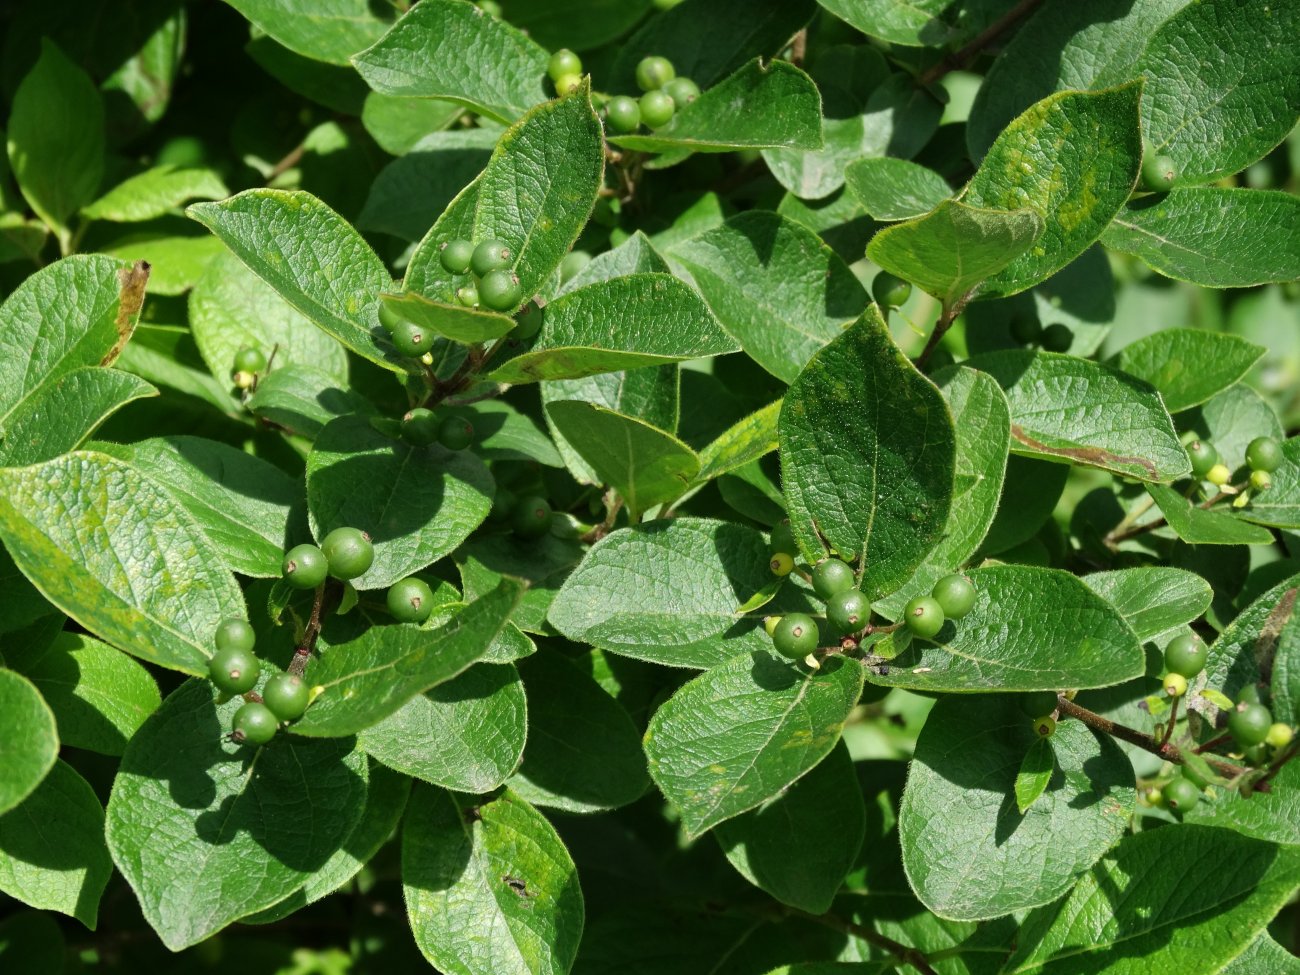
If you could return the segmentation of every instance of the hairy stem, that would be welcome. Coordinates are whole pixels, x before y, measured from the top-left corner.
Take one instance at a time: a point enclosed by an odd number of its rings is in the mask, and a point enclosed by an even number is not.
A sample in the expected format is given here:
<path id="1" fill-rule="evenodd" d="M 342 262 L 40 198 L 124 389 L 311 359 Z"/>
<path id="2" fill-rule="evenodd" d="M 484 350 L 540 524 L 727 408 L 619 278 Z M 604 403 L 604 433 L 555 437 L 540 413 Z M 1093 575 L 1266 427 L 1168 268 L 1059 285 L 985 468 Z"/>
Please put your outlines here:
<path id="1" fill-rule="evenodd" d="M 923 368 L 943 337 L 976 293 L 976 289 L 972 289 L 955 300 L 951 305 L 945 304 L 942 312 L 922 352 L 916 361 L 917 368 Z"/>
<path id="2" fill-rule="evenodd" d="M 1162 516 L 1142 525 L 1133 525 L 1128 516 L 1104 537 L 1104 541 L 1108 548 L 1116 550 L 1119 543 L 1153 530 L 1168 525 L 1167 519 Z M 1226 491 L 1220 491 L 1197 506 L 1203 510 L 1208 510 L 1225 499 L 1236 496 L 1245 485 L 1243 484 Z M 1142 510 L 1133 514 L 1133 518 L 1140 517 L 1151 505 L 1146 505 Z"/>
<path id="3" fill-rule="evenodd" d="M 978 35 L 973 40 L 957 51 L 946 56 L 918 77 L 921 84 L 926 85 L 933 83 L 950 71 L 963 67 L 987 47 L 997 40 L 1019 21 L 1030 14 L 1041 4 L 1042 0 L 1021 0 L 1018 4 Z"/>

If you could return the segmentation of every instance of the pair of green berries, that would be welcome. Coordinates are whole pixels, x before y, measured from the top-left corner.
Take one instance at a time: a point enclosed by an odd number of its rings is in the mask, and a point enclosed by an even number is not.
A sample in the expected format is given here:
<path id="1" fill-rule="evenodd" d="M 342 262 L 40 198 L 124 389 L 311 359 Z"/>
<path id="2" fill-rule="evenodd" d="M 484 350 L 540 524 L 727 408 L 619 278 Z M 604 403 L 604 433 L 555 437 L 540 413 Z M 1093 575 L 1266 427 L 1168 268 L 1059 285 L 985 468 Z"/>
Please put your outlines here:
<path id="1" fill-rule="evenodd" d="M 1267 490 L 1272 484 L 1271 474 L 1279 468 L 1285 459 L 1281 443 L 1271 436 L 1255 437 L 1248 445 L 1244 456 L 1251 470 L 1250 486 L 1257 491 Z M 1222 461 L 1216 448 L 1209 441 L 1194 440 L 1185 447 L 1191 463 L 1193 475 L 1219 487 L 1227 485 L 1231 479 L 1231 470 Z"/>
<path id="2" fill-rule="evenodd" d="M 1062 323 L 1053 323 L 1044 328 L 1036 318 L 1023 314 L 1016 314 L 1010 321 L 1009 326 L 1012 337 L 1023 346 L 1039 345 L 1044 350 L 1049 352 L 1064 353 L 1069 351 L 1074 341 L 1074 334 L 1068 326 Z"/>
<path id="3" fill-rule="evenodd" d="M 553 519 L 553 509 L 546 498 L 535 494 L 517 496 L 507 488 L 499 487 L 494 497 L 489 519 L 496 523 L 509 522 L 513 534 L 524 539 L 537 539 L 549 534 Z"/>
<path id="4" fill-rule="evenodd" d="M 937 635 L 947 619 L 961 619 L 973 609 L 976 601 L 976 592 L 969 578 L 963 575 L 955 573 L 940 578 L 934 585 L 929 596 L 915 597 L 904 606 L 903 621 L 908 630 L 915 636 L 922 639 L 930 639 Z"/>
<path id="5" fill-rule="evenodd" d="M 669 124 L 677 111 L 694 101 L 701 93 L 699 86 L 690 78 L 677 76 L 673 63 L 662 56 L 648 56 L 639 62 L 636 71 L 637 83 L 644 93 L 639 99 L 621 95 L 610 98 L 605 105 L 606 120 L 613 130 L 620 133 L 632 133 L 642 124 L 653 130 Z"/>
<path id="6" fill-rule="evenodd" d="M 472 272 L 476 282 L 456 289 L 456 300 L 466 307 L 482 306 L 494 311 L 506 312 L 514 309 L 520 302 L 522 295 L 519 279 L 511 269 L 515 256 L 507 243 L 496 239 L 488 239 L 475 244 L 465 239 L 454 239 L 441 243 L 439 259 L 443 269 L 454 275 Z"/>
<path id="7" fill-rule="evenodd" d="M 328 533 L 318 547 L 310 544 L 301 544 L 287 551 L 282 564 L 282 576 L 291 587 L 305 590 L 317 588 L 329 577 L 345 581 L 360 577 L 371 567 L 374 557 L 374 548 L 369 535 L 353 527 L 340 527 Z"/>
<path id="8" fill-rule="evenodd" d="M 405 414 L 401 422 L 400 430 L 402 438 L 412 445 L 420 447 L 428 446 L 436 442 L 448 450 L 459 451 L 468 447 L 473 442 L 475 430 L 472 423 L 463 416 L 449 415 L 439 419 L 435 413 L 427 408 L 417 407 Z"/>
<path id="9" fill-rule="evenodd" d="M 254 385 L 256 378 L 268 365 L 265 355 L 259 349 L 252 347 L 243 347 L 237 351 L 234 357 L 231 376 L 233 384 L 240 389 L 249 389 Z"/>
<path id="10" fill-rule="evenodd" d="M 1019 705 L 1022 711 L 1033 720 L 1033 729 L 1039 737 L 1051 737 L 1056 729 L 1056 720 L 1054 715 L 1059 703 L 1057 693 L 1053 691 L 1038 691 L 1020 695 Z"/>
<path id="11" fill-rule="evenodd" d="M 237 710 L 232 721 L 231 740 L 241 743 L 265 744 L 273 738 L 280 724 L 300 718 L 310 702 L 310 691 L 299 676 L 291 674 L 275 674 L 267 680 L 260 695 L 261 701 L 248 701 Z M 214 638 L 216 652 L 209 661 L 209 676 L 219 690 L 227 694 L 244 694 L 251 691 L 260 676 L 260 662 L 254 654 L 255 634 L 247 620 L 227 619 L 218 626 Z"/>

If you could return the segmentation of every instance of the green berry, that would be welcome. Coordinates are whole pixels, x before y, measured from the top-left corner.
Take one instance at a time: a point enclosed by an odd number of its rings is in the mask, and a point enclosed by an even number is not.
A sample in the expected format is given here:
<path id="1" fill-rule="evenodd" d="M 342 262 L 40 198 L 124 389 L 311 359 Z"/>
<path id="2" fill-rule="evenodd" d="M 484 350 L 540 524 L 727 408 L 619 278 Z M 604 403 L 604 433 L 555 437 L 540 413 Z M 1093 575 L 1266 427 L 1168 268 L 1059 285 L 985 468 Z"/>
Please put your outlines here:
<path id="1" fill-rule="evenodd" d="M 1049 737 L 1053 735 L 1056 729 L 1057 721 L 1050 715 L 1043 715 L 1034 720 L 1033 727 L 1036 734 L 1040 737 Z"/>
<path id="2" fill-rule="evenodd" d="M 477 307 L 480 303 L 480 297 L 478 289 L 475 285 L 471 283 L 460 287 L 456 290 L 455 295 L 457 302 L 463 306 L 468 307 Z"/>
<path id="3" fill-rule="evenodd" d="M 950 574 L 942 578 L 935 583 L 931 594 L 943 610 L 946 619 L 960 619 L 969 613 L 975 604 L 976 594 L 973 584 L 966 576 L 959 574 Z"/>
<path id="4" fill-rule="evenodd" d="M 1194 769 L 1189 765 L 1183 765 L 1180 771 L 1180 775 L 1185 778 L 1199 789 L 1203 790 L 1208 787 L 1209 781 L 1203 777 Z"/>
<path id="5" fill-rule="evenodd" d="M 256 374 L 247 371 L 239 370 L 232 373 L 232 382 L 235 387 L 241 390 L 246 390 L 251 388 L 256 382 Z"/>
<path id="6" fill-rule="evenodd" d="M 471 422 L 463 416 L 448 416 L 442 420 L 438 428 L 437 437 L 440 444 L 447 449 L 455 451 L 463 450 L 473 442 L 474 434 L 474 428 Z"/>
<path id="7" fill-rule="evenodd" d="M 562 96 L 566 95 L 578 90 L 581 86 L 582 82 L 582 75 L 578 73 L 568 73 L 555 80 L 554 84 L 557 95 Z"/>
<path id="8" fill-rule="evenodd" d="M 517 323 L 511 334 L 515 338 L 522 340 L 530 339 L 538 333 L 543 323 L 544 313 L 535 301 L 530 301 L 516 316 Z"/>
<path id="9" fill-rule="evenodd" d="M 764 627 L 765 631 L 770 638 L 773 635 L 782 618 L 781 616 L 771 615 L 764 618 Z"/>
<path id="10" fill-rule="evenodd" d="M 516 495 L 507 488 L 497 486 L 488 518 L 491 522 L 503 522 L 509 518 L 517 502 Z"/>
<path id="11" fill-rule="evenodd" d="M 393 584 L 387 591 L 386 602 L 389 613 L 400 622 L 421 624 L 431 616 L 434 606 L 432 590 L 427 583 L 417 577 L 408 577 Z"/>
<path id="12" fill-rule="evenodd" d="M 1267 763 L 1269 756 L 1269 750 L 1266 744 L 1261 743 L 1243 749 L 1243 754 L 1247 763 L 1254 766 L 1261 766 Z"/>
<path id="13" fill-rule="evenodd" d="M 638 105 L 642 122 L 650 129 L 657 129 L 669 123 L 675 112 L 675 105 L 671 97 L 662 91 L 647 91 L 640 99 Z"/>
<path id="14" fill-rule="evenodd" d="M 260 664 L 257 657 L 249 650 L 233 647 L 226 647 L 215 654 L 209 661 L 209 675 L 212 681 L 221 691 L 231 694 L 241 694 L 251 690 L 256 683 L 260 672 Z"/>
<path id="15" fill-rule="evenodd" d="M 1231 479 L 1231 471 L 1224 463 L 1217 463 L 1205 474 L 1205 480 L 1212 484 L 1220 487 L 1228 484 Z"/>
<path id="16" fill-rule="evenodd" d="M 1245 457 L 1252 470 L 1272 473 L 1280 467 L 1284 459 L 1282 446 L 1275 438 L 1268 436 L 1261 436 L 1252 440 L 1247 447 Z"/>
<path id="17" fill-rule="evenodd" d="M 1022 711 L 1028 716 L 1032 718 L 1053 713 L 1058 707 L 1057 693 L 1050 691 L 1040 691 L 1019 695 L 1019 704 Z"/>
<path id="18" fill-rule="evenodd" d="M 309 688 L 301 678 L 294 674 L 277 674 L 268 679 L 261 693 L 263 703 L 280 722 L 292 721 L 302 716 L 308 705 L 310 698 Z"/>
<path id="19" fill-rule="evenodd" d="M 381 301 L 377 309 L 377 316 L 380 324 L 388 334 L 392 333 L 398 322 L 403 321 L 403 316 L 387 304 Z"/>
<path id="20" fill-rule="evenodd" d="M 321 549 L 314 545 L 305 543 L 294 547 L 287 552 L 282 563 L 282 572 L 284 580 L 292 587 L 305 590 L 314 589 L 324 582 L 328 573 L 328 561 Z"/>
<path id="21" fill-rule="evenodd" d="M 788 553 L 782 552 L 778 552 L 773 555 L 770 561 L 770 568 L 773 574 L 778 577 L 784 577 L 790 574 L 794 567 L 794 562 L 792 557 Z"/>
<path id="22" fill-rule="evenodd" d="M 779 654 L 791 659 L 802 659 L 817 649 L 820 643 L 820 636 L 817 624 L 810 616 L 800 613 L 794 613 L 781 617 L 772 634 L 773 645 Z"/>
<path id="23" fill-rule="evenodd" d="M 1258 684 L 1252 683 L 1243 686 L 1238 693 L 1238 704 L 1243 702 L 1254 704 L 1264 703 L 1261 698 L 1260 688 Z"/>
<path id="24" fill-rule="evenodd" d="M 783 552 L 793 555 L 798 552 L 797 544 L 788 521 L 783 521 L 773 527 L 770 538 L 769 549 L 772 553 Z"/>
<path id="25" fill-rule="evenodd" d="M 612 130 L 619 133 L 628 133 L 633 132 L 640 126 L 640 110 L 636 100 L 628 96 L 619 95 L 610 99 L 606 106 L 606 118 Z"/>
<path id="26" fill-rule="evenodd" d="M 1061 323 L 1054 323 L 1043 329 L 1040 342 L 1044 350 L 1051 352 L 1062 353 L 1068 352 L 1074 342 L 1074 335 L 1069 327 Z"/>
<path id="27" fill-rule="evenodd" d="M 1204 669 L 1207 657 L 1207 647 L 1196 635 L 1183 635 L 1177 637 L 1168 644 L 1164 653 L 1165 664 L 1168 671 L 1189 678 L 1195 677 Z"/>
<path id="28" fill-rule="evenodd" d="M 1265 741 L 1272 723 L 1272 717 L 1268 709 L 1261 704 L 1241 702 L 1229 715 L 1227 726 L 1237 744 L 1245 748 L 1260 744 Z"/>
<path id="29" fill-rule="evenodd" d="M 443 268 L 451 274 L 463 274 L 469 269 L 474 251 L 474 246 L 470 241 L 458 238 L 445 242 L 441 245 L 439 259 Z"/>
<path id="30" fill-rule="evenodd" d="M 514 256 L 508 245 L 499 240 L 489 239 L 478 244 L 473 250 L 470 265 L 474 274 L 481 277 L 493 270 L 510 266 Z"/>
<path id="31" fill-rule="evenodd" d="M 486 308 L 496 311 L 509 311 L 519 304 L 521 297 L 521 290 L 518 277 L 507 269 L 496 269 L 483 276 L 478 285 L 478 299 Z"/>
<path id="32" fill-rule="evenodd" d="M 275 735 L 278 728 L 278 721 L 275 715 L 265 704 L 251 702 L 245 704 L 235 713 L 232 724 L 233 729 L 231 737 L 235 742 L 259 745 L 268 743 Z"/>
<path id="33" fill-rule="evenodd" d="M 411 410 L 403 416 L 400 429 L 402 438 L 412 445 L 419 446 L 427 446 L 431 444 L 437 439 L 438 421 L 433 411 L 422 407 L 418 407 Z"/>
<path id="34" fill-rule="evenodd" d="M 1152 154 L 1144 157 L 1142 164 L 1142 179 L 1145 186 L 1148 190 L 1162 192 L 1172 188 L 1177 178 L 1177 170 L 1172 159 L 1168 155 L 1160 154 Z"/>
<path id="35" fill-rule="evenodd" d="M 434 332 L 408 321 L 400 321 L 395 324 L 392 334 L 393 345 L 404 356 L 412 358 L 418 358 L 432 349 L 436 337 Z"/>
<path id="36" fill-rule="evenodd" d="M 1215 447 L 1207 441 L 1195 440 L 1187 445 L 1186 451 L 1191 462 L 1192 471 L 1195 476 L 1204 478 L 1213 467 L 1219 463 L 1219 455 Z"/>
<path id="37" fill-rule="evenodd" d="M 1164 679 L 1163 688 L 1170 698 L 1179 698 L 1186 694 L 1188 687 L 1188 683 L 1187 678 L 1177 673 L 1168 673 Z"/>
<path id="38" fill-rule="evenodd" d="M 1200 800 L 1202 792 L 1195 784 L 1185 777 L 1180 775 L 1171 780 L 1162 790 L 1165 803 L 1169 808 L 1183 813 L 1195 806 Z"/>
<path id="39" fill-rule="evenodd" d="M 649 56 L 644 58 L 638 63 L 635 74 L 637 84 L 644 92 L 648 92 L 660 89 L 675 77 L 675 69 L 672 63 L 666 58 L 659 56 Z"/>
<path id="40" fill-rule="evenodd" d="M 1290 744 L 1294 737 L 1294 730 L 1290 725 L 1280 722 L 1271 724 L 1266 735 L 1265 742 L 1271 747 L 1280 749 Z"/>
<path id="41" fill-rule="evenodd" d="M 589 252 L 579 249 L 575 249 L 566 254 L 560 263 L 560 278 L 562 283 L 566 283 L 574 277 L 591 262 L 592 256 Z"/>
<path id="42" fill-rule="evenodd" d="M 237 351 L 234 358 L 234 372 L 242 372 L 259 373 L 266 368 L 267 360 L 263 353 L 258 348 L 246 347 Z"/>
<path id="43" fill-rule="evenodd" d="M 1261 470 L 1255 470 L 1251 472 L 1249 480 L 1251 486 L 1255 491 L 1260 492 L 1267 490 L 1272 487 L 1272 479 L 1269 472 Z"/>
<path id="44" fill-rule="evenodd" d="M 902 306 L 910 297 L 912 285 L 908 282 L 887 271 L 881 271 L 875 277 L 872 284 L 872 295 L 877 305 L 885 309 Z"/>
<path id="45" fill-rule="evenodd" d="M 520 537 L 532 539 L 539 538 L 549 533 L 552 520 L 552 509 L 547 500 L 534 494 L 520 499 L 512 510 L 511 520 L 513 531 Z"/>
<path id="46" fill-rule="evenodd" d="M 255 644 L 255 632 L 247 620 L 236 618 L 227 618 L 218 625 L 214 635 L 215 646 L 218 651 L 230 648 L 251 652 Z"/>
<path id="47" fill-rule="evenodd" d="M 1014 340 L 1020 344 L 1027 346 L 1040 342 L 1042 331 L 1041 323 L 1035 318 L 1024 314 L 1016 314 L 1009 323 L 1009 330 Z"/>
<path id="48" fill-rule="evenodd" d="M 680 110 L 697 98 L 701 92 L 698 86 L 692 79 L 685 77 L 675 77 L 664 84 L 662 90 L 672 98 L 676 107 Z"/>
<path id="49" fill-rule="evenodd" d="M 827 601 L 826 617 L 833 630 L 843 634 L 853 633 L 863 628 L 869 620 L 871 612 L 871 605 L 865 594 L 856 589 L 849 589 L 831 596 Z"/>
<path id="50" fill-rule="evenodd" d="M 320 546 L 328 561 L 330 575 L 337 579 L 348 580 L 356 578 L 364 574 L 373 563 L 374 551 L 370 537 L 364 532 L 352 527 L 341 527 L 335 529 L 326 535 Z"/>
<path id="51" fill-rule="evenodd" d="M 812 572 L 812 585 L 818 596 L 825 600 L 837 594 L 854 588 L 855 584 L 853 570 L 840 559 L 829 558 L 817 563 Z"/>
<path id="52" fill-rule="evenodd" d="M 565 47 L 553 53 L 549 60 L 547 70 L 549 77 L 556 82 L 566 74 L 581 74 L 583 69 L 582 63 L 578 55 Z"/>
<path id="53" fill-rule="evenodd" d="M 904 621 L 907 628 L 916 636 L 923 639 L 929 639 L 935 636 L 943 627 L 945 620 L 943 609 L 933 597 L 917 597 L 907 603 L 904 609 Z"/>

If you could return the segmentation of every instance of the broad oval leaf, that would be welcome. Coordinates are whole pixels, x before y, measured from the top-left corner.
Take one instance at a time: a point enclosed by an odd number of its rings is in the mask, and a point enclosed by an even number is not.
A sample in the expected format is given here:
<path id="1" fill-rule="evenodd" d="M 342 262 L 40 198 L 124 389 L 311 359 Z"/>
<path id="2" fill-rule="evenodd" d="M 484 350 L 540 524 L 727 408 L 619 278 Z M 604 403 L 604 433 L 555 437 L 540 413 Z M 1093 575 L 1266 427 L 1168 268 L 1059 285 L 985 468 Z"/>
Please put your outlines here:
<path id="1" fill-rule="evenodd" d="M 818 0 L 822 7 L 869 36 L 904 46 L 916 47 L 942 45 L 958 41 L 983 29 L 1003 13 L 1007 4 L 1001 0 L 975 0 L 956 8 L 944 0 Z"/>
<path id="2" fill-rule="evenodd" d="M 992 146 L 963 194 L 962 201 L 976 207 L 1013 210 L 1031 208 L 1042 214 L 1047 228 L 1036 245 L 986 284 L 989 294 L 1014 294 L 1040 282 L 1075 259 L 1101 235 L 1135 186 L 1142 154 L 1138 112 L 1141 85 L 1133 83 L 1097 92 L 1063 92 L 1041 100 L 1007 126 Z"/>
<path id="3" fill-rule="evenodd" d="M 946 622 L 932 642 L 912 639 L 904 628 L 870 647 L 874 654 L 888 661 L 888 672 L 874 679 L 877 683 L 929 691 L 959 692 L 1052 690 L 1109 686 L 1142 675 L 1146 663 L 1142 648 L 1131 626 L 1110 603 L 1095 593 L 1074 575 L 1060 570 L 1012 565 L 978 568 L 967 573 L 977 593 L 975 606 L 967 616 Z"/>
<path id="4" fill-rule="evenodd" d="M 1273 540 L 1272 534 L 1265 528 L 1250 523 L 1231 510 L 1223 507 L 1207 509 L 1202 507 L 1171 486 L 1148 484 L 1147 489 L 1172 531 L 1181 539 L 1191 545 L 1269 545 Z"/>
<path id="5" fill-rule="evenodd" d="M 778 448 L 778 423 L 782 400 L 777 400 L 737 422 L 713 440 L 700 453 L 701 469 L 697 478 L 701 481 L 709 480 L 758 460 Z"/>
<path id="6" fill-rule="evenodd" d="M 1050 741 L 1057 760 L 1045 791 L 1022 814 L 1015 793 L 1022 757 L 1039 739 L 1015 697 L 998 695 L 973 698 L 942 698 L 931 711 L 919 737 L 899 815 L 903 860 L 911 886 L 927 907 L 942 918 L 980 921 L 1048 903 L 1062 896 L 1126 831 L 1136 800 L 1132 765 L 1117 744 L 1076 721 L 1062 721 Z"/>
<path id="7" fill-rule="evenodd" d="M 782 381 L 791 382 L 811 356 L 840 333 L 844 326 L 858 317 L 869 303 L 868 295 L 844 262 L 808 228 L 768 211 L 752 211 L 740 215 L 674 248 L 671 255 L 684 265 L 717 318 L 751 358 Z"/>
<path id="8" fill-rule="evenodd" d="M 384 7 L 362 0 L 312 0 L 308 3 L 293 2 L 287 3 L 282 0 L 225 0 L 247 19 L 286 48 L 306 58 L 338 65 L 348 65 L 349 57 L 381 36 L 391 22 L 391 12 L 384 17 Z"/>
<path id="9" fill-rule="evenodd" d="M 163 489 L 123 463 L 102 453 L 77 451 L 40 465 L 0 470 L 0 534 L 19 568 L 52 602 L 89 631 L 143 660 L 190 674 L 206 674 L 214 629 L 223 618 L 247 615 L 241 591 L 216 549 L 189 514 Z"/>
<path id="10" fill-rule="evenodd" d="M 1080 465 L 1091 466 L 1147 482 L 1167 482 L 1190 474 L 1190 464 L 1158 392 L 1147 383 L 1108 366 L 1073 356 L 1025 350 L 1011 350 L 974 357 L 968 364 L 992 375 L 1005 390 L 1011 411 L 1012 452 Z"/>
<path id="11" fill-rule="evenodd" d="M 124 222 L 146 221 L 169 214 L 182 204 L 194 199 L 215 200 L 229 196 L 229 191 L 214 170 L 203 168 L 184 168 L 166 164 L 156 166 L 123 181 L 81 210 L 85 219 Z"/>
<path id="12" fill-rule="evenodd" d="M 517 768 L 523 754 L 528 722 L 525 692 L 514 664 L 478 664 L 472 666 L 460 675 L 414 697 L 382 721 L 359 732 L 358 745 L 374 759 L 411 777 L 458 792 L 483 795 L 504 783 Z"/>
<path id="13" fill-rule="evenodd" d="M 731 659 L 688 682 L 655 712 L 644 739 L 651 777 L 680 814 L 688 836 L 698 836 L 718 824 L 762 804 L 818 765 L 833 749 L 862 689 L 862 667 L 854 660 L 832 654 L 815 671 L 792 663 L 763 650 Z"/>
<path id="14" fill-rule="evenodd" d="M 877 220 L 888 221 L 902 220 L 923 215 L 936 207 L 951 195 L 952 191 L 947 182 L 940 174 L 921 165 L 902 159 L 883 157 L 862 159 L 852 163 L 845 170 L 846 187 L 861 203 L 869 215 Z"/>
<path id="15" fill-rule="evenodd" d="M 515 327 L 516 321 L 507 315 L 496 312 L 433 300 L 418 294 L 381 294 L 382 303 L 388 310 L 449 340 L 465 344 L 482 343 L 501 337 Z"/>
<path id="16" fill-rule="evenodd" d="M 56 762 L 59 748 L 55 716 L 33 684 L 23 676 L 11 670 L 0 668 L 0 760 L 0 813 L 6 812 L 18 805 L 35 790 Z"/>
<path id="17" fill-rule="evenodd" d="M 100 898 L 114 868 L 103 839 L 104 810 L 92 786 L 68 764 L 58 760 L 32 793 L 16 808 L 0 817 L 0 890 L 38 910 L 53 910 L 78 919 L 91 931 L 96 929 Z"/>
<path id="18" fill-rule="evenodd" d="M 1184 569 L 1165 566 L 1150 566 L 1093 573 L 1082 577 L 1082 581 L 1096 593 L 1109 601 L 1127 621 L 1141 641 L 1149 640 L 1196 620 L 1209 609 L 1214 592 L 1204 577 Z"/>
<path id="19" fill-rule="evenodd" d="M 386 587 L 437 560 L 457 547 L 487 517 L 495 487 L 484 463 L 469 451 L 451 452 L 437 445 L 417 447 L 392 439 L 374 428 L 366 417 L 346 416 L 330 422 L 318 435 L 307 463 L 307 492 L 310 518 L 314 534 L 319 540 L 336 527 L 352 526 L 370 534 L 375 550 L 373 566 L 351 584 L 362 590 Z"/>
<path id="20" fill-rule="evenodd" d="M 859 563 L 860 587 L 873 600 L 900 587 L 937 544 L 948 518 L 954 483 L 956 444 L 950 411 L 938 389 L 918 371 L 895 344 L 875 308 L 814 357 L 791 386 L 783 402 L 779 424 L 782 478 L 792 528 L 805 554 L 820 556 L 826 545 Z"/>
<path id="21" fill-rule="evenodd" d="M 351 414 L 370 414 L 375 408 L 371 403 L 336 377 L 309 366 L 295 364 L 275 369 L 259 381 L 256 390 L 245 404 L 255 415 L 283 427 L 286 432 L 310 438 L 317 436 L 322 428 L 336 418 Z"/>
<path id="22" fill-rule="evenodd" d="M 1300 765 L 1291 762 L 1283 766 L 1270 783 L 1269 792 L 1254 791 L 1247 797 L 1232 789 L 1216 789 L 1213 796 L 1206 795 L 1187 815 L 1188 821 L 1227 828 L 1241 834 L 1265 841 L 1294 847 L 1300 844 Z M 1295 642 L 1297 626 L 1291 625 L 1285 630 L 1290 641 Z M 1276 708 L 1279 718 L 1283 712 Z"/>
<path id="23" fill-rule="evenodd" d="M 108 803 L 106 834 L 113 859 L 136 894 L 146 920 L 173 952 L 198 943 L 241 917 L 277 903 L 297 889 L 338 850 L 362 814 L 367 788 L 367 761 L 352 739 L 316 742 L 285 734 L 261 748 L 231 744 L 225 734 L 242 698 L 216 705 L 216 691 L 207 680 L 190 680 L 174 691 L 128 744 Z M 303 830 L 304 817 L 313 827 Z"/>
<path id="24" fill-rule="evenodd" d="M 1146 381 L 1159 391 L 1168 411 L 1176 413 L 1204 403 L 1241 380 L 1267 351 L 1263 348 L 1235 335 L 1201 329 L 1174 328 L 1161 330 L 1132 343 L 1121 350 L 1112 363 L 1120 369 Z"/>
<path id="25" fill-rule="evenodd" d="M 1209 649 L 1206 670 L 1208 686 L 1219 690 L 1235 701 L 1244 687 L 1263 683 L 1267 666 L 1271 666 L 1281 635 L 1289 628 L 1293 628 L 1297 598 L 1300 594 L 1300 575 L 1293 575 L 1274 586 L 1252 601 L 1220 634 Z"/>
<path id="26" fill-rule="evenodd" d="M 489 801 L 472 805 L 432 786 L 417 786 L 409 805 L 402 836 L 402 874 L 408 914 L 417 945 L 432 965 L 448 975 L 565 975 L 573 965 L 583 931 L 585 910 L 577 871 L 561 839 L 547 820 L 523 799 L 507 791 Z"/>

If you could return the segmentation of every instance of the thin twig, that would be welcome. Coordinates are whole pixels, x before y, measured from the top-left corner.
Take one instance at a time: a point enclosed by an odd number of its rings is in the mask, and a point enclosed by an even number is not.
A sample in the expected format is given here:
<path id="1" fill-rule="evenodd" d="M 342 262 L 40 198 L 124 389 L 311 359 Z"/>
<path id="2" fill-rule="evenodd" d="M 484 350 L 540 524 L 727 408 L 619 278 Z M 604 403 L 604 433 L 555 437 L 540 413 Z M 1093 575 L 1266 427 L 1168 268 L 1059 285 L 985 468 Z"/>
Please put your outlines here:
<path id="1" fill-rule="evenodd" d="M 998 39 L 1021 19 L 1025 17 L 1041 4 L 1042 0 L 1020 0 L 1022 1 L 956 52 L 948 55 L 920 75 L 919 82 L 923 85 L 932 84 L 950 71 L 963 67 L 988 46 Z"/>
<path id="2" fill-rule="evenodd" d="M 917 368 L 923 368 L 943 337 L 976 293 L 977 288 L 972 288 L 949 305 L 945 304 L 942 312 L 922 352 L 916 361 Z"/>
<path id="3" fill-rule="evenodd" d="M 891 952 L 900 963 L 910 965 L 923 975 L 938 975 L 923 952 L 882 935 L 868 927 L 829 913 L 819 915 L 793 908 L 785 908 L 788 914 L 818 923 L 835 930 L 845 933 Z"/>
<path id="4" fill-rule="evenodd" d="M 1179 705 L 1180 698 L 1175 696 L 1172 700 L 1170 717 L 1159 743 L 1161 748 L 1165 747 L 1171 738 L 1177 722 Z"/>
<path id="5" fill-rule="evenodd" d="M 1224 733 L 1194 748 L 1193 753 L 1199 755 L 1212 750 L 1218 746 L 1226 743 L 1232 739 L 1231 733 Z"/>
<path id="6" fill-rule="evenodd" d="M 294 656 L 289 665 L 288 672 L 299 677 L 303 677 L 308 662 L 315 649 L 323 621 L 326 593 L 327 588 L 332 588 L 329 583 L 322 583 L 315 591 L 311 613 L 301 641 L 296 648 Z"/>
<path id="7" fill-rule="evenodd" d="M 1300 740 L 1293 743 L 1275 759 L 1266 772 L 1259 780 L 1252 784 L 1251 788 L 1256 791 L 1268 791 L 1267 784 L 1280 772 L 1282 768 L 1300 753 Z"/>
<path id="8" fill-rule="evenodd" d="M 807 46 L 807 28 L 802 28 L 793 38 L 791 44 L 790 62 L 797 66 L 802 66 L 805 59 Z"/>
<path id="9" fill-rule="evenodd" d="M 1119 543 L 1141 535 L 1167 525 L 1167 519 L 1162 516 L 1141 525 L 1134 525 L 1124 528 L 1124 520 L 1105 536 L 1104 541 L 1108 548 L 1115 550 Z M 1203 510 L 1209 510 L 1224 499 L 1236 496 L 1244 485 L 1234 486 L 1233 490 L 1221 491 L 1196 506 Z M 1148 510 L 1150 506 L 1138 515 Z"/>

